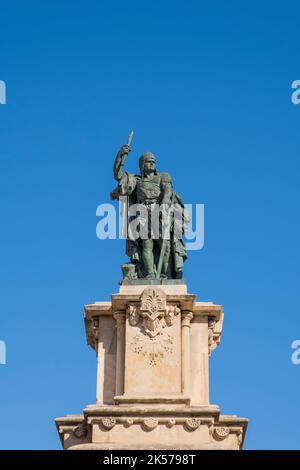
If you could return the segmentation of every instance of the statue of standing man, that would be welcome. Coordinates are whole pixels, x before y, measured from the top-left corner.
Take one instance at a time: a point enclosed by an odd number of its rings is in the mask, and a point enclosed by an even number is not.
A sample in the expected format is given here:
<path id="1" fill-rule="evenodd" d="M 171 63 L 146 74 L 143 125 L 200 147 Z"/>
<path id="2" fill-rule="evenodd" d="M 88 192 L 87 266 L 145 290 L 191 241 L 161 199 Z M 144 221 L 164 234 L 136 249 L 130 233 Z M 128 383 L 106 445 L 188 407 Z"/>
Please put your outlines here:
<path id="1" fill-rule="evenodd" d="M 126 201 L 127 212 L 126 221 L 127 227 L 126 254 L 130 257 L 133 269 L 130 274 L 131 279 L 137 278 L 150 280 L 163 278 L 168 279 L 181 279 L 183 263 L 187 257 L 184 243 L 182 237 L 189 217 L 180 198 L 173 190 L 172 179 L 168 173 L 158 173 L 156 166 L 156 157 L 150 152 L 143 153 L 139 159 L 140 175 L 134 175 L 124 170 L 124 163 L 131 149 L 130 145 L 133 133 L 131 133 L 127 144 L 123 145 L 117 154 L 113 170 L 115 179 L 118 183 L 117 187 L 111 194 L 111 199 L 118 199 L 122 198 L 122 202 Z M 138 232 L 132 230 L 131 226 L 138 227 Z"/>

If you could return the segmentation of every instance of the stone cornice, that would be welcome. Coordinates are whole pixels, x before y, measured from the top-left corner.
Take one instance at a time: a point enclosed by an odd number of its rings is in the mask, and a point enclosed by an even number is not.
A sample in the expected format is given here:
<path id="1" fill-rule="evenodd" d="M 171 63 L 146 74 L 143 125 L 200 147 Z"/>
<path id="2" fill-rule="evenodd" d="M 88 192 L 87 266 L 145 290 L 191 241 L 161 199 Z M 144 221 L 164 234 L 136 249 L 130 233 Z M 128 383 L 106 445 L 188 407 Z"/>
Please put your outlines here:
<path id="1" fill-rule="evenodd" d="M 223 320 L 223 310 L 221 305 L 217 305 L 210 302 L 195 302 L 196 295 L 190 294 L 182 294 L 178 295 L 172 294 L 166 294 L 166 300 L 167 304 L 178 305 L 182 312 L 190 312 L 193 316 L 192 321 L 201 316 L 208 317 L 209 333 L 209 355 L 217 347 L 221 339 Z M 99 325 L 99 317 L 103 317 L 108 316 L 113 317 L 117 312 L 121 314 L 126 312 L 129 302 L 131 306 L 140 302 L 140 294 L 113 294 L 111 301 L 96 302 L 92 304 L 85 305 L 84 314 L 87 342 L 93 349 L 97 350 L 97 329 Z"/>

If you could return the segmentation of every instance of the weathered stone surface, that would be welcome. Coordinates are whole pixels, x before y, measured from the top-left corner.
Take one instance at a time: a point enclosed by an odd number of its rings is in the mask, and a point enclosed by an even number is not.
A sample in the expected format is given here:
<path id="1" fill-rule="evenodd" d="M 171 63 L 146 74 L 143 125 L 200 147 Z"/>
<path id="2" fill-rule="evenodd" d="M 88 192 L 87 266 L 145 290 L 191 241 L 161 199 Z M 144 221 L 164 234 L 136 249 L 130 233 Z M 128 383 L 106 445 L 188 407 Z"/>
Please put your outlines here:
<path id="1" fill-rule="evenodd" d="M 171 291 L 164 285 L 134 286 L 134 291 L 128 286 L 122 285 L 118 294 L 113 294 L 111 302 L 99 302 L 85 307 L 85 323 L 88 343 L 96 352 L 98 360 L 97 391 L 97 404 L 86 407 L 82 415 L 70 415 L 56 420 L 63 447 L 67 449 L 226 449 L 241 449 L 247 426 L 247 419 L 234 416 L 222 416 L 218 407 L 209 403 L 209 357 L 221 340 L 223 317 L 222 307 L 209 302 L 196 302 L 195 296 L 179 290 Z"/>
<path id="2" fill-rule="evenodd" d="M 134 406 L 112 406 L 104 407 L 90 406 L 85 409 L 81 420 L 71 421 L 67 418 L 58 418 L 56 422 L 64 448 L 73 449 L 159 449 L 188 449 L 237 450 L 241 448 L 247 427 L 247 419 L 234 416 L 220 416 L 218 407 L 212 405 L 208 406 L 192 407 L 187 406 L 179 408 L 174 406 L 163 406 L 159 408 L 151 406 L 141 408 Z M 80 422 L 85 422 L 87 435 L 80 437 L 75 434 Z"/>
<path id="3" fill-rule="evenodd" d="M 126 320 L 125 375 L 124 393 L 128 395 L 161 397 L 165 394 L 180 394 L 181 388 L 180 310 L 176 305 L 167 305 L 165 292 L 159 288 L 149 287 L 143 290 L 139 303 L 128 303 Z"/>

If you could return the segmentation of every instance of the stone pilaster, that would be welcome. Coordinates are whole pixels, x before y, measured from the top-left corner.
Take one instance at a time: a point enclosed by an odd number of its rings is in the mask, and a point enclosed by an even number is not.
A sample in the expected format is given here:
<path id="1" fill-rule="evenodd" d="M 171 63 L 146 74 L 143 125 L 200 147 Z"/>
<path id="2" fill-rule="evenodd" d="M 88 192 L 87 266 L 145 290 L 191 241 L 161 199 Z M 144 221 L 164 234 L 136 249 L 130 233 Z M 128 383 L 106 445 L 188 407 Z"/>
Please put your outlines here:
<path id="1" fill-rule="evenodd" d="M 116 355 L 116 395 L 120 395 L 124 393 L 124 382 L 125 360 L 125 322 L 126 316 L 124 312 L 117 312 L 113 315 L 116 321 L 117 336 Z"/>
<path id="2" fill-rule="evenodd" d="M 182 369 L 181 379 L 182 393 L 189 397 L 190 395 L 190 382 L 191 372 L 190 349 L 190 335 L 191 321 L 193 317 L 193 313 L 188 311 L 183 311 L 181 317 L 181 371 Z"/>
<path id="3" fill-rule="evenodd" d="M 112 295 L 111 302 L 99 302 L 85 307 L 85 321 L 88 344 L 96 351 L 98 363 L 97 382 L 97 403 L 85 408 L 82 415 L 68 415 L 63 418 L 57 418 L 56 423 L 64 449 L 181 449 L 185 450 L 208 449 L 238 449 L 242 447 L 248 420 L 232 415 L 221 415 L 219 407 L 209 403 L 209 357 L 220 342 L 223 322 L 222 307 L 209 302 L 196 302 L 195 296 L 187 293 L 185 284 L 171 285 L 138 285 L 122 286 L 119 293 Z"/>

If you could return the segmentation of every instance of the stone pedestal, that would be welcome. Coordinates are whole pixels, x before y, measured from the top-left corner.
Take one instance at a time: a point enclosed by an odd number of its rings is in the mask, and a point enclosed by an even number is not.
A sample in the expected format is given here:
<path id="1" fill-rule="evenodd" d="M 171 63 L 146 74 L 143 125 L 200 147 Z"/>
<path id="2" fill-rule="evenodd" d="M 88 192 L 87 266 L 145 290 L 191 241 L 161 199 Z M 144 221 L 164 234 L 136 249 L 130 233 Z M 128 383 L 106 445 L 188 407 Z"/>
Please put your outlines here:
<path id="1" fill-rule="evenodd" d="M 209 404 L 209 358 L 211 353 L 220 342 L 223 319 L 222 307 L 209 302 L 196 302 L 195 296 L 187 293 L 185 284 L 170 284 L 148 285 L 144 284 L 121 286 L 118 294 L 113 294 L 111 302 L 99 302 L 85 306 L 85 324 L 88 343 L 96 352 L 98 361 L 97 382 L 97 404 L 87 406 L 81 415 L 69 415 L 55 420 L 64 449 L 187 449 L 241 449 L 247 426 L 247 419 L 231 415 L 220 415 L 219 406 Z"/>

